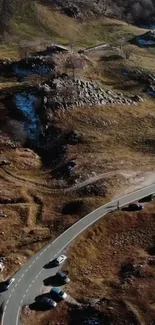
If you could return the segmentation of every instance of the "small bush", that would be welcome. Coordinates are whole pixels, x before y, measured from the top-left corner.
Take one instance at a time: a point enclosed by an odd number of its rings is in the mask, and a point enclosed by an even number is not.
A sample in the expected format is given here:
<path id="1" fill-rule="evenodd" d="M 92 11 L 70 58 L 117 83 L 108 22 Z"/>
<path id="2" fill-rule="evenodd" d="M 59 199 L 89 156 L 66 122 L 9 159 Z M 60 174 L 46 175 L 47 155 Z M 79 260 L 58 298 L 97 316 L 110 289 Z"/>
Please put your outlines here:
<path id="1" fill-rule="evenodd" d="M 84 214 L 88 211 L 85 210 L 87 210 L 85 205 L 83 201 L 81 200 L 77 200 L 79 201 L 72 201 L 68 203 L 66 203 L 62 210 L 62 213 L 65 214 L 69 214 L 71 215 L 76 214 L 80 214 L 83 213 L 81 214 L 85 213 Z"/>

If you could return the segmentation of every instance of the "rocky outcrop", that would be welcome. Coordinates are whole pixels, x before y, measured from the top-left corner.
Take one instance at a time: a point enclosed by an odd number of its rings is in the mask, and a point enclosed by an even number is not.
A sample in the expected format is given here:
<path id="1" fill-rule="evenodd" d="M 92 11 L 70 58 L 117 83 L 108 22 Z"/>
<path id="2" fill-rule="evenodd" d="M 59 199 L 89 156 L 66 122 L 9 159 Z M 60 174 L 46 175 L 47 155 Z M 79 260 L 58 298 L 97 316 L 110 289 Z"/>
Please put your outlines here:
<path id="1" fill-rule="evenodd" d="M 54 79 L 48 83 L 40 85 L 40 89 L 43 94 L 43 108 L 45 108 L 46 114 L 46 119 L 51 119 L 52 113 L 57 109 L 61 109 L 63 110 L 76 107 L 101 106 L 109 104 L 128 105 L 132 104 L 136 105 L 137 102 L 143 101 L 143 98 L 139 96 L 129 96 L 131 97 L 124 96 L 120 93 L 115 93 L 111 90 L 105 90 L 96 83 L 91 81 L 84 80 L 78 79 L 74 80 L 71 78 L 65 76 Z"/>
<path id="2" fill-rule="evenodd" d="M 71 17 L 83 18 L 90 17 L 91 14 L 102 15 L 110 17 L 114 17 L 134 22 L 141 24 L 150 25 L 154 24 L 155 8 L 154 0 L 107 0 L 66 0 L 48 0 L 49 5 L 50 4 L 59 8 L 66 14 Z M 44 1 L 48 2 L 46 0 L 41 0 Z"/>
<path id="3" fill-rule="evenodd" d="M 131 40 L 130 41 L 131 44 L 134 44 L 139 46 L 140 47 L 154 47 L 155 45 L 155 31 L 153 30 L 148 32 L 147 32 L 134 38 Z"/>
<path id="4" fill-rule="evenodd" d="M 121 69 L 121 74 L 128 78 L 130 80 L 135 80 L 139 82 L 141 84 L 145 85 L 144 91 L 148 94 L 154 97 L 155 97 L 155 74 L 149 71 L 146 71 L 142 69 L 137 69 L 129 70 L 125 68 Z"/>

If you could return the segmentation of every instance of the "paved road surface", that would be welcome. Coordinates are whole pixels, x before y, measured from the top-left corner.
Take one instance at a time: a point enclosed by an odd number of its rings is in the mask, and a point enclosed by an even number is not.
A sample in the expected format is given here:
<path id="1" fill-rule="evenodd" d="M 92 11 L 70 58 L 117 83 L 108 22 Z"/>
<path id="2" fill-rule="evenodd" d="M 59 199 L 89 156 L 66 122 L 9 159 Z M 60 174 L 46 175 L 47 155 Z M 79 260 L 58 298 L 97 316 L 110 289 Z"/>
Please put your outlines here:
<path id="1" fill-rule="evenodd" d="M 30 259 L 15 275 L 15 281 L 7 292 L 0 296 L 0 302 L 4 299 L 4 310 L 2 320 L 2 325 L 16 325 L 20 324 L 20 316 L 21 306 L 25 304 L 33 303 L 35 297 L 40 293 L 40 289 L 43 284 L 44 279 L 55 274 L 58 268 L 48 269 L 44 269 L 43 266 L 51 259 L 57 256 L 66 249 L 70 242 L 76 237 L 83 231 L 91 225 L 109 212 L 116 209 L 118 199 L 116 199 L 95 210 L 82 219 L 67 230 L 54 241 L 46 246 Z M 147 195 L 155 192 L 155 184 L 152 185 L 132 193 L 119 198 L 120 207 L 136 200 Z"/>

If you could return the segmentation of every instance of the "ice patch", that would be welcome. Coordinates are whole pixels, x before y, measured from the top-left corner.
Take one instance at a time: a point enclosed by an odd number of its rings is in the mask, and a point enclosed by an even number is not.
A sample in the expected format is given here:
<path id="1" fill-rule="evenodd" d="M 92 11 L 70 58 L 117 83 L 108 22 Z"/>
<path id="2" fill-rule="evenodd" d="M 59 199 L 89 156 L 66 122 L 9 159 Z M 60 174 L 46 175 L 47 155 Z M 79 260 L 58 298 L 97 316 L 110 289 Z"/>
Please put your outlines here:
<path id="1" fill-rule="evenodd" d="M 17 93 L 15 96 L 15 101 L 18 109 L 23 112 L 23 114 L 25 118 L 24 123 L 24 127 L 26 131 L 27 135 L 27 137 L 31 140 L 35 142 L 37 142 L 39 141 L 40 129 L 40 120 L 35 108 L 35 103 L 36 105 L 37 98 L 34 94 L 30 93 L 22 92 L 24 93 Z"/>

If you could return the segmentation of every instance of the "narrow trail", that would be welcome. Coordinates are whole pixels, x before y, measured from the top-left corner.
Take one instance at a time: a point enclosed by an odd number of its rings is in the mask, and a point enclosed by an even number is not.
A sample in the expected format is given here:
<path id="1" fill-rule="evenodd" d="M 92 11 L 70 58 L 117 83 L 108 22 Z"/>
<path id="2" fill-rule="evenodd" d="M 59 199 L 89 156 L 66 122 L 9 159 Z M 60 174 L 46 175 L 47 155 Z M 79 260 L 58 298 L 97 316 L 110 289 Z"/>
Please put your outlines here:
<path id="1" fill-rule="evenodd" d="M 117 174 L 121 174 L 122 171 L 117 170 L 104 173 L 100 174 L 96 176 L 91 177 L 88 179 L 84 181 L 69 188 L 59 189 L 53 189 L 51 188 L 47 185 L 35 182 L 36 181 L 29 180 L 11 173 L 12 172 L 10 172 L 4 168 L 1 168 L 0 173 L 0 177 L 18 186 L 23 186 L 23 184 L 28 187 L 31 188 L 39 190 L 45 193 L 68 193 L 68 192 L 76 190 L 85 186 L 93 183 L 103 178 L 106 178 L 110 176 L 114 176 Z"/>
<path id="2" fill-rule="evenodd" d="M 115 171 L 108 172 L 104 173 L 91 177 L 90 178 L 86 180 L 81 183 L 75 185 L 69 188 L 65 189 L 64 190 L 65 193 L 76 190 L 77 189 L 81 188 L 85 186 L 93 183 L 103 178 L 105 178 L 109 176 L 116 176 L 114 175 L 119 174 L 122 172 L 120 171 L 115 170 Z"/>
<path id="3" fill-rule="evenodd" d="M 30 180 L 28 180 L 13 174 L 7 171 L 5 170 L 7 169 L 2 168 L 2 172 L 0 169 L 0 177 L 5 180 L 14 184 L 16 184 L 16 186 L 20 186 L 20 187 L 24 185 L 30 188 L 39 190 L 46 193 L 57 193 L 61 191 L 59 190 L 49 188 L 44 184 L 41 185 L 40 183 L 34 182 Z"/>

